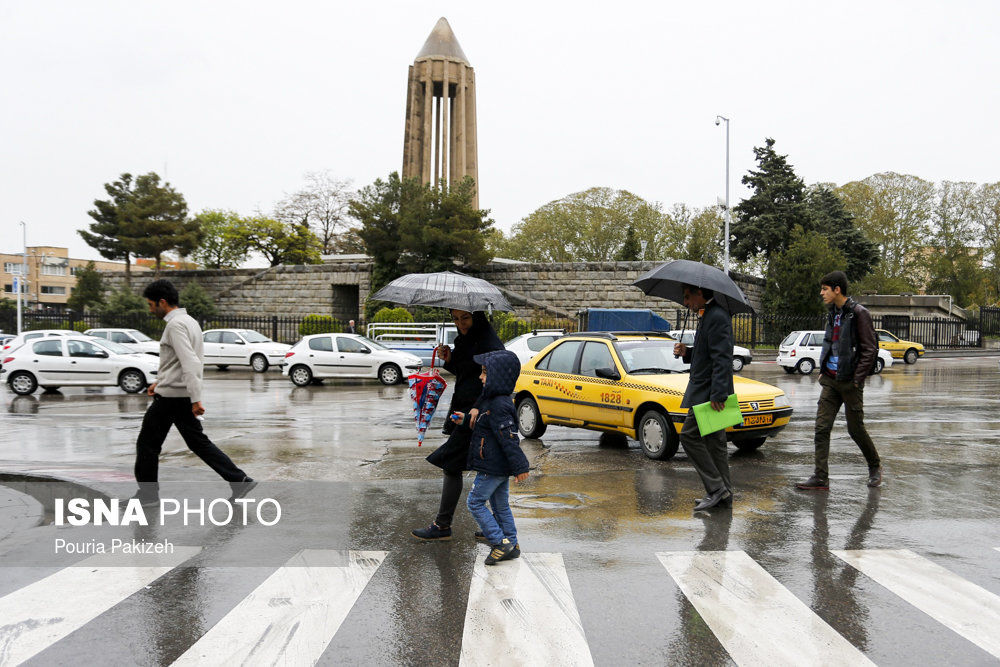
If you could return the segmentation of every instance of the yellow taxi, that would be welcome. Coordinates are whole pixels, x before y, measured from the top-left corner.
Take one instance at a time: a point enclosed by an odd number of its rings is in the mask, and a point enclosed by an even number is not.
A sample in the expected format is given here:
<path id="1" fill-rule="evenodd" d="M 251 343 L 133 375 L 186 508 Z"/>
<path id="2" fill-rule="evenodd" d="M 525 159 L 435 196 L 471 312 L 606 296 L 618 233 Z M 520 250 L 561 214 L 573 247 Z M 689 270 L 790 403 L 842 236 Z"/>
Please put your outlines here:
<path id="1" fill-rule="evenodd" d="M 888 331 L 883 329 L 876 329 L 876 335 L 879 342 L 879 347 L 886 350 L 896 359 L 902 358 L 906 364 L 914 364 L 918 358 L 925 354 L 925 349 L 922 344 L 910 341 L 902 340 L 895 335 Z"/>
<path id="2" fill-rule="evenodd" d="M 670 459 L 679 447 L 679 433 L 688 410 L 680 407 L 689 377 L 673 354 L 674 340 L 663 334 L 584 332 L 558 338 L 523 366 L 514 390 L 514 397 L 519 430 L 524 437 L 539 438 L 550 424 L 606 432 L 616 432 L 639 441 L 645 455 L 654 459 Z M 726 436 L 739 450 L 754 451 L 788 424 L 792 411 L 788 398 L 780 389 L 762 382 L 735 376 L 734 386 L 744 418 L 743 423 L 727 429 Z"/>

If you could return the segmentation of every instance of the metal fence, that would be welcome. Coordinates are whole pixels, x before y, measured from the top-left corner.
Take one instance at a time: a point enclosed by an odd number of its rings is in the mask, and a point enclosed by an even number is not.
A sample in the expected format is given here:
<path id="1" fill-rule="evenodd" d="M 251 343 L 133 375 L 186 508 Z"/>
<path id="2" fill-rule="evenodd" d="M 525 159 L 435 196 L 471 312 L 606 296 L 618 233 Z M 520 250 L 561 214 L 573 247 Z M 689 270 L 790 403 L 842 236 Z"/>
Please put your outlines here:
<path id="1" fill-rule="evenodd" d="M 984 332 L 983 323 L 989 321 L 991 326 L 1000 329 L 1000 313 L 989 312 L 987 316 L 994 319 L 988 320 L 982 316 L 965 321 L 931 317 L 913 317 L 902 315 L 876 315 L 872 317 L 875 329 L 884 329 L 901 339 L 921 343 L 928 349 L 958 349 L 983 347 L 983 335 L 997 335 Z M 753 348 L 776 348 L 790 332 L 800 330 L 824 330 L 826 326 L 826 316 L 792 316 L 768 313 L 754 314 L 740 314 L 733 317 L 734 342 L 738 345 Z"/>

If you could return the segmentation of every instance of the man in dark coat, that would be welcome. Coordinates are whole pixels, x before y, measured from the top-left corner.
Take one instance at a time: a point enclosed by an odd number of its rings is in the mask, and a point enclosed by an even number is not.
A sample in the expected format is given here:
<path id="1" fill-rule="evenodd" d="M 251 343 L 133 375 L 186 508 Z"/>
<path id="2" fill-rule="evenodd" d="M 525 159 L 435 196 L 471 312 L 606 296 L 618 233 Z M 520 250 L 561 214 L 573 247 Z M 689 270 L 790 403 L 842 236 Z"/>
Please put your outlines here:
<path id="1" fill-rule="evenodd" d="M 821 297 L 829 307 L 824 341 L 821 353 L 819 383 L 822 388 L 818 405 L 814 436 L 815 454 L 815 471 L 811 477 L 794 485 L 800 490 L 829 490 L 829 476 L 828 463 L 831 431 L 841 405 L 845 406 L 848 432 L 865 457 L 869 472 L 868 487 L 880 487 L 882 480 L 882 468 L 879 454 L 863 422 L 863 384 L 874 368 L 878 352 L 878 345 L 872 319 L 868 310 L 847 296 L 848 282 L 845 272 L 835 270 L 821 279 Z"/>
<path id="2" fill-rule="evenodd" d="M 707 494 L 696 503 L 696 512 L 718 506 L 732 507 L 732 488 L 729 470 L 727 441 L 724 429 L 704 436 L 700 432 L 692 407 L 710 401 L 713 410 L 722 411 L 728 396 L 734 393 L 732 364 L 733 342 L 731 315 L 721 304 L 717 303 L 711 290 L 684 285 L 684 305 L 696 313 L 703 310 L 693 348 L 677 342 L 674 352 L 691 365 L 689 382 L 680 407 L 689 409 L 680 434 L 680 442 L 702 480 Z"/>
<path id="3" fill-rule="evenodd" d="M 472 431 L 478 411 L 476 405 L 483 388 L 480 378 L 481 365 L 473 360 L 476 355 L 505 348 L 484 314 L 481 310 L 473 313 L 452 309 L 452 318 L 458 331 L 453 350 L 445 345 L 439 346 L 438 354 L 444 361 L 444 369 L 455 375 L 453 395 L 448 415 L 458 412 L 471 414 L 466 423 L 456 425 L 448 418 L 445 423 L 445 431 L 449 436 L 448 440 L 427 457 L 428 462 L 440 467 L 444 472 L 441 502 L 437 516 L 429 526 L 411 531 L 413 536 L 422 540 L 437 540 L 446 541 L 451 539 L 451 524 L 463 487 L 463 472 L 466 468 Z"/>

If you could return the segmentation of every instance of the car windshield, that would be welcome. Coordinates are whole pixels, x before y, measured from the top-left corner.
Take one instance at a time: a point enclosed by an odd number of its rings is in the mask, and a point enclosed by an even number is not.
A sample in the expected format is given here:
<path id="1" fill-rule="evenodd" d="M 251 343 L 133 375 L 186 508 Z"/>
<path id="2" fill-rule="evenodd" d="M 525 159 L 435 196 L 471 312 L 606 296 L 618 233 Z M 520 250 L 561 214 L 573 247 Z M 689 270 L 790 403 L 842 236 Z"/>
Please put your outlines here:
<path id="1" fill-rule="evenodd" d="M 358 339 L 364 342 L 368 345 L 376 349 L 382 350 L 386 350 L 390 349 L 366 337 L 362 336 L 358 336 Z"/>
<path id="2" fill-rule="evenodd" d="M 255 331 L 249 330 L 240 330 L 239 332 L 248 343 L 262 343 L 273 342 L 269 338 Z"/>
<path id="3" fill-rule="evenodd" d="M 651 340 L 619 341 L 617 345 L 624 368 L 627 373 L 671 373 L 670 366 L 676 366 L 673 349 L 676 341 L 664 339 L 649 339 Z"/>
<path id="4" fill-rule="evenodd" d="M 132 329 L 134 330 L 128 330 L 128 333 L 139 342 L 145 342 L 153 340 L 141 331 Z"/>
<path id="5" fill-rule="evenodd" d="M 118 343 L 97 338 L 89 339 L 88 340 L 96 345 L 116 354 L 142 354 L 142 352 Z"/>
<path id="6" fill-rule="evenodd" d="M 787 336 L 780 344 L 782 346 L 790 346 L 794 344 L 801 332 L 793 332 Z"/>

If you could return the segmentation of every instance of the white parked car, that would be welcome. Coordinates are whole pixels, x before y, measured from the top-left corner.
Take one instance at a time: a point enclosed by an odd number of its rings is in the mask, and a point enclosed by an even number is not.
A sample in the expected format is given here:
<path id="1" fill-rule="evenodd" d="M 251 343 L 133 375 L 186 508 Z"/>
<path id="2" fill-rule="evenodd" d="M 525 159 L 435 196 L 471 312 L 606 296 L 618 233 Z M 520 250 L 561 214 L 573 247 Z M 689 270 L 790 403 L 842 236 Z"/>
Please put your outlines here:
<path id="1" fill-rule="evenodd" d="M 22 332 L 22 334 L 15 336 L 0 346 L 0 354 L 10 352 L 20 347 L 29 341 L 41 338 L 56 336 L 67 336 L 82 337 L 85 335 L 74 330 L 56 329 L 47 329 L 45 330 L 35 330 Z"/>
<path id="2" fill-rule="evenodd" d="M 291 349 L 290 345 L 275 342 L 256 331 L 243 329 L 214 329 L 203 332 L 204 358 L 205 365 L 215 365 L 222 370 L 231 365 L 251 366 L 255 372 L 266 372 L 271 365 L 282 366 L 287 351 Z"/>
<path id="3" fill-rule="evenodd" d="M 505 348 L 516 354 L 522 366 L 529 362 L 537 353 L 561 336 L 566 334 L 566 329 L 538 329 L 516 337 L 505 343 Z"/>
<path id="4" fill-rule="evenodd" d="M 327 333 L 306 336 L 294 345 L 285 355 L 285 364 L 281 371 L 297 386 L 306 386 L 315 379 L 336 378 L 377 378 L 386 386 L 405 381 L 406 375 L 418 371 L 422 365 L 420 357 L 409 353 L 388 348 L 359 334 L 339 334 Z"/>
<path id="5" fill-rule="evenodd" d="M 142 332 L 136 329 L 114 328 L 96 328 L 85 330 L 84 335 L 90 336 L 113 342 L 147 354 L 159 356 L 159 342 L 151 338 Z"/>
<path id="6" fill-rule="evenodd" d="M 29 341 L 16 350 L 5 354 L 0 372 L 0 380 L 5 381 L 14 393 L 21 395 L 31 394 L 40 386 L 46 389 L 56 389 L 62 386 L 118 386 L 128 393 L 137 393 L 156 380 L 159 359 L 108 342 L 79 336 L 53 336 Z"/>
<path id="7" fill-rule="evenodd" d="M 825 332 L 821 330 L 811 330 L 809 331 L 793 331 L 780 343 L 777 362 L 787 373 L 791 374 L 797 372 L 807 375 L 819 366 Z M 887 350 L 879 348 L 874 373 L 879 374 L 884 368 L 892 367 L 893 361 L 891 353 Z"/>
<path id="8" fill-rule="evenodd" d="M 752 354 L 749 349 L 734 344 L 733 351 L 733 371 L 738 372 L 742 370 L 744 366 L 750 364 L 752 360 Z M 669 335 L 691 348 L 694 344 L 696 330 L 674 330 L 669 332 Z"/>

